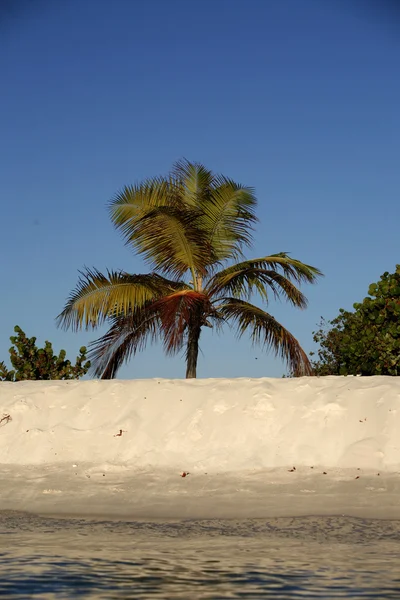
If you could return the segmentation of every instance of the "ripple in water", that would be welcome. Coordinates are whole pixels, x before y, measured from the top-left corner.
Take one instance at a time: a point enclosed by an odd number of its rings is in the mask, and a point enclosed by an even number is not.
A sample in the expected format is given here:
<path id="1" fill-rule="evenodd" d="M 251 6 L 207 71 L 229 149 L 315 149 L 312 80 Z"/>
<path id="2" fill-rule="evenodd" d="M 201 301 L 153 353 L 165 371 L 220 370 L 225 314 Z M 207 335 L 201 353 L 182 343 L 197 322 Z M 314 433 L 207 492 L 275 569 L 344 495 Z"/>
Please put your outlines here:
<path id="1" fill-rule="evenodd" d="M 326 599 L 359 598 L 400 599 L 400 523 L 396 521 L 382 521 L 347 518 L 308 518 L 232 521 L 130 522 L 40 518 L 30 515 L 7 512 L 0 514 L 0 596 L 14 598 L 135 598 L 148 599 L 159 598 L 214 599 L 230 598 L 269 599 L 322 598 Z"/>

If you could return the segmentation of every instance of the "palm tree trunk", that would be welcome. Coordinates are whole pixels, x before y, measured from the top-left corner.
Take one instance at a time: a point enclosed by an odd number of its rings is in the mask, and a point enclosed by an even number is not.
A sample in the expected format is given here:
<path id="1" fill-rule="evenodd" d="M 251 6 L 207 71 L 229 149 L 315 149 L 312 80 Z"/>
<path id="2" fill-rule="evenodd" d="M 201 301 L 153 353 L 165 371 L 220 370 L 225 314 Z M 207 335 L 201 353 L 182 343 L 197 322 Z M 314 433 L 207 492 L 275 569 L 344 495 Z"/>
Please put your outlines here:
<path id="1" fill-rule="evenodd" d="M 188 340 L 187 344 L 186 357 L 186 362 L 187 366 L 186 373 L 186 378 L 196 378 L 196 375 L 199 345 L 199 341 L 201 330 L 201 326 L 198 322 L 189 324 Z"/>

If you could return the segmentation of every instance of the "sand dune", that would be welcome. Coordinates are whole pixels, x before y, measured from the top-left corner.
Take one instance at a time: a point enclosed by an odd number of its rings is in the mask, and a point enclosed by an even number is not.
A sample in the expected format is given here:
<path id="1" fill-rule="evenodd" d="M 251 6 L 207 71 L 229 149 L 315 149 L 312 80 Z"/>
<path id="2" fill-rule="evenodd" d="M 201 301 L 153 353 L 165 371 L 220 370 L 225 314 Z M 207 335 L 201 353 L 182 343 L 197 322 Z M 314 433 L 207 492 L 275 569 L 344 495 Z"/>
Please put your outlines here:
<path id="1" fill-rule="evenodd" d="M 0 509 L 17 509 L 43 512 L 124 516 L 247 517 L 334 513 L 388 517 L 400 516 L 400 383 L 398 378 L 325 377 L 293 379 L 232 379 L 40 382 L 0 383 Z"/>

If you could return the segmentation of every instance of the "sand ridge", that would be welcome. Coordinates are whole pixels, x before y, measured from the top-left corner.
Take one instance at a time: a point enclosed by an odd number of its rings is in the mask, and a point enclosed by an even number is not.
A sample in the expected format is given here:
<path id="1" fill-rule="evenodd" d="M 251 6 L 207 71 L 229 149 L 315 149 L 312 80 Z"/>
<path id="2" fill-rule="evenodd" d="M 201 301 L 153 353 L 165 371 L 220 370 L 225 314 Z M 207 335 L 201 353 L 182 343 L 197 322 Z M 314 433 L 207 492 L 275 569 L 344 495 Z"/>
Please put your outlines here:
<path id="1" fill-rule="evenodd" d="M 1 479 L 0 508 L 62 513 L 202 518 L 221 517 L 293 516 L 299 514 L 346 514 L 395 518 L 399 517 L 400 469 L 400 385 L 397 377 L 326 377 L 293 379 L 239 379 L 100 381 L 81 381 L 0 383 L 0 473 Z"/>

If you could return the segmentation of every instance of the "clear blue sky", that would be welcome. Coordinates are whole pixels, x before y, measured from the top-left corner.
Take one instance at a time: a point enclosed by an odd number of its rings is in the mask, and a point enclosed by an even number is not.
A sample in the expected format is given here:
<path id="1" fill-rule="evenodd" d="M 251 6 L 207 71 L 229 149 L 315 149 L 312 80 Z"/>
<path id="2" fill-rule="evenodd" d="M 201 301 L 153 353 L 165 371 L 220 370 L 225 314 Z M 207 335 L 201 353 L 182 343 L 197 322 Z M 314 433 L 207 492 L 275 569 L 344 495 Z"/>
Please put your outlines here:
<path id="1" fill-rule="evenodd" d="M 303 289 L 311 300 L 307 311 L 297 311 L 284 304 L 271 304 L 269 310 L 297 336 L 307 351 L 313 348 L 312 333 L 321 315 L 331 318 L 366 295 L 369 283 L 399 263 L 400 37 L 395 12 L 384 14 L 373 4 L 326 0 L 85 0 L 20 2 L 3 3 L 0 15 L 0 186 L 1 202 L 0 245 L 2 268 L 0 327 L 0 359 L 8 359 L 9 338 L 16 323 L 41 342 L 48 338 L 57 350 L 64 347 L 72 359 L 80 346 L 98 337 L 96 332 L 71 333 L 57 330 L 54 320 L 77 281 L 77 272 L 83 265 L 143 272 L 145 266 L 123 244 L 108 219 L 106 203 L 120 187 L 151 175 L 166 173 L 174 161 L 185 156 L 257 189 L 260 221 L 252 254 L 256 256 L 283 251 L 320 268 L 326 276 L 317 286 Z M 251 348 L 247 338 L 237 344 L 228 329 L 225 336 L 203 335 L 199 376 L 280 376 L 286 369 L 271 356 Z M 161 348 L 151 347 L 121 371 L 120 377 L 184 377 L 184 360 L 164 358 Z"/>

